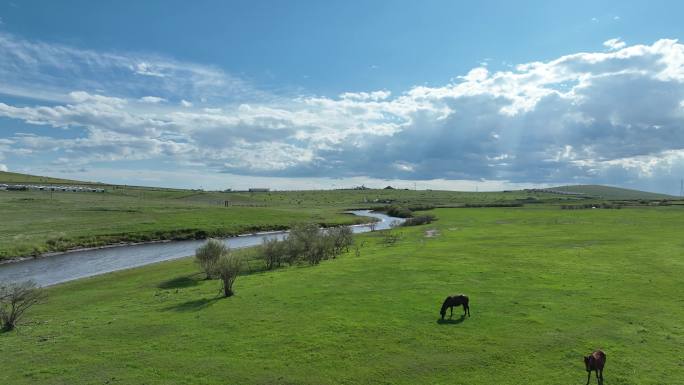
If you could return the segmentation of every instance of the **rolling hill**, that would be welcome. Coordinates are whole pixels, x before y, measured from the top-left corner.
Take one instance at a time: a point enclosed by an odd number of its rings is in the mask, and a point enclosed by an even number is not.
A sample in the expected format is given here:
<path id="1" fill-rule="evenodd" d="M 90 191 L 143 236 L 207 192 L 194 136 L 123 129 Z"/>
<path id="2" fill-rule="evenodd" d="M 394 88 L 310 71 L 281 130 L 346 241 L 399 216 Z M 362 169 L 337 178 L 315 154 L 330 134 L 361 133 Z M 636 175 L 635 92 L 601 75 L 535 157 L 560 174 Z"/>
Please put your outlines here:
<path id="1" fill-rule="evenodd" d="M 98 184 L 98 183 L 56 178 L 9 172 L 0 171 L 0 183 L 18 183 L 37 184 L 41 183 L 52 184 L 77 184 L 81 185 Z"/>
<path id="2" fill-rule="evenodd" d="M 554 191 L 560 191 L 568 193 L 576 193 L 602 199 L 615 200 L 634 200 L 643 199 L 648 200 L 671 199 L 676 197 L 669 195 L 622 188 L 602 185 L 569 185 L 567 186 L 561 186 L 548 189 Z"/>

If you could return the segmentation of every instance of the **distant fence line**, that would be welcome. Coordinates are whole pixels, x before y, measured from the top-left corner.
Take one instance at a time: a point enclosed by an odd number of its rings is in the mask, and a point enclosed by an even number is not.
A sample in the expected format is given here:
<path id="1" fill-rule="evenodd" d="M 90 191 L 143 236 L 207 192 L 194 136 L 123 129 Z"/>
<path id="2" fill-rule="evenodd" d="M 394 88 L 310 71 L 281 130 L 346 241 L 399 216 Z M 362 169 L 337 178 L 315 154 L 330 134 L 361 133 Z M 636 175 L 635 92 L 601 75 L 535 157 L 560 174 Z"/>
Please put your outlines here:
<path id="1" fill-rule="evenodd" d="M 563 195 L 587 195 L 586 193 L 578 192 L 563 191 L 559 190 L 547 189 L 526 189 L 523 191 L 527 192 L 548 193 Z"/>
<path id="2" fill-rule="evenodd" d="M 102 188 L 97 188 L 84 186 L 70 185 L 66 186 L 62 185 L 45 185 L 23 184 L 0 184 L 0 190 L 15 191 L 46 191 L 69 192 L 89 192 L 104 193 L 106 189 Z"/>

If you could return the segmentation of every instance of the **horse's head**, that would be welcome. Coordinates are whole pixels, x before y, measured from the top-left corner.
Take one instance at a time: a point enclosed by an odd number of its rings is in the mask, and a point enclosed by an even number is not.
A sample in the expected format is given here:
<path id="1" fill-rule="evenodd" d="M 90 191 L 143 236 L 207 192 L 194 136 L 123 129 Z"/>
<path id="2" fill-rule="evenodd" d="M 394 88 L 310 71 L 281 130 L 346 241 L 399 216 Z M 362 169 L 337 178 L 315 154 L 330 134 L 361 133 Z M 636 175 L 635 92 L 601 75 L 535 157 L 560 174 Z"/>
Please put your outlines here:
<path id="1" fill-rule="evenodd" d="M 446 314 L 446 309 L 447 309 L 450 297 L 447 297 L 443 303 L 440 310 L 440 314 L 442 319 L 443 320 Z"/>
<path id="2" fill-rule="evenodd" d="M 584 360 L 586 371 L 591 371 L 591 365 L 590 356 L 584 356 L 583 358 Z"/>

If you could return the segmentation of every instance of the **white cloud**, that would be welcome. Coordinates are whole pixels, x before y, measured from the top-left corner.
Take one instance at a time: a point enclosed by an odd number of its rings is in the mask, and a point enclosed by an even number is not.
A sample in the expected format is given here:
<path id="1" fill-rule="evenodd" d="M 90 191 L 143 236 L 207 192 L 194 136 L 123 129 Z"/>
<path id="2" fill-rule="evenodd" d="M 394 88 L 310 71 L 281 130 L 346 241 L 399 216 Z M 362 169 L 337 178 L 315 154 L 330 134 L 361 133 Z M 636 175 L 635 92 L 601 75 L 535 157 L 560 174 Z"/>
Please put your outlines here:
<path id="1" fill-rule="evenodd" d="M 627 44 L 619 38 L 613 38 L 603 42 L 603 45 L 610 50 L 618 50 L 624 48 Z"/>
<path id="2" fill-rule="evenodd" d="M 354 92 L 356 93 L 349 92 L 341 94 L 339 98 L 343 99 L 359 101 L 379 101 L 387 99 L 392 93 L 388 91 L 375 91 L 370 93 L 366 92 Z"/>
<path id="3" fill-rule="evenodd" d="M 156 55 L 132 54 L 125 54 L 78 49 L 65 45 L 25 40 L 0 31 L 0 82 L 0 92 L 11 95 L 43 99 L 60 102 L 68 100 L 67 93 L 75 89 L 85 90 L 91 93 L 100 92 L 94 90 L 105 90 L 114 94 L 124 94 L 153 95 L 167 99 L 203 98 L 214 101 L 257 99 L 270 98 L 268 94 L 257 90 L 248 83 L 217 68 L 205 65 L 178 61 Z"/>
<path id="4" fill-rule="evenodd" d="M 9 171 L 8 170 L 8 168 L 5 164 L 1 164 L 0 162 L 0 171 L 5 172 Z"/>
<path id="5" fill-rule="evenodd" d="M 164 98 L 159 97 L 155 96 L 144 96 L 139 99 L 140 102 L 152 104 L 155 104 L 164 103 L 168 101 Z"/>
<path id="6" fill-rule="evenodd" d="M 56 167 L 136 160 L 201 169 L 198 173 L 230 173 L 257 177 L 340 178 L 459 180 L 463 181 L 484 179 L 500 185 L 522 183 L 605 182 L 651 180 L 665 181 L 684 167 L 684 107 L 684 46 L 675 40 L 662 39 L 650 45 L 627 45 L 617 38 L 604 43 L 611 51 L 568 54 L 545 62 L 527 62 L 505 71 L 492 71 L 480 66 L 440 87 L 417 86 L 396 95 L 384 90 L 343 93 L 337 97 L 307 96 L 216 103 L 206 98 L 199 109 L 193 106 L 205 96 L 188 96 L 180 91 L 173 99 L 181 103 L 161 103 L 166 96 L 123 96 L 118 92 L 64 91 L 65 101 L 24 106 L 0 103 L 0 116 L 33 124 L 73 130 L 68 139 L 53 136 L 48 129 L 34 135 L 15 134 L 4 139 L 12 144 L 0 144 L 0 151 L 26 157 L 48 154 L 57 163 Z M 175 77 L 169 67 L 147 59 L 142 70 Z M 10 73 L 5 62 L 0 58 L 0 72 Z M 124 57 L 124 62 L 141 63 Z"/>

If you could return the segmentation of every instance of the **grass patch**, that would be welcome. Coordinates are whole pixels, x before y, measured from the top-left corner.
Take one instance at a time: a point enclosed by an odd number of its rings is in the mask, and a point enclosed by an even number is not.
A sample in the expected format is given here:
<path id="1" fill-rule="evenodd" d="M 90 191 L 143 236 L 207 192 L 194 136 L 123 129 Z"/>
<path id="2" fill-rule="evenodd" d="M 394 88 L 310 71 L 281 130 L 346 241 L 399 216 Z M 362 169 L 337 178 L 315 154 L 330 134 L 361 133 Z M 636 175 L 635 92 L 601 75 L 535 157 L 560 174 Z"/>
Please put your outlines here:
<path id="1" fill-rule="evenodd" d="M 608 353 L 605 384 L 684 384 L 682 373 L 683 341 L 684 244 L 680 230 L 684 225 L 684 207 L 627 208 L 622 210 L 563 210 L 535 206 L 531 208 L 434 209 L 438 220 L 429 226 L 442 235 L 425 239 L 425 226 L 401 228 L 402 235 L 391 247 L 383 243 L 382 231 L 359 236 L 360 253 L 351 252 L 313 267 L 298 266 L 243 275 L 236 280 L 234 298 L 219 299 L 220 282 L 199 279 L 195 263 L 189 258 L 67 283 L 49 289 L 48 301 L 27 314 L 30 323 L 11 333 L 0 334 L 0 383 L 15 384 L 264 384 L 268 383 L 313 384 L 583 384 L 586 379 L 581 356 L 599 347 Z M 461 292 L 470 295 L 472 317 L 461 319 L 458 308 L 453 319 L 440 323 L 438 311 L 444 296 Z"/>

